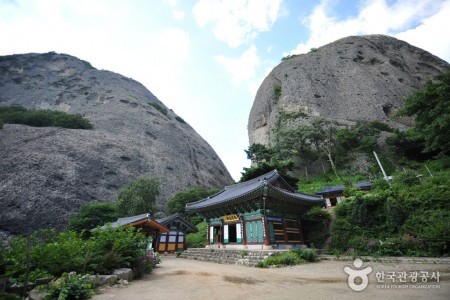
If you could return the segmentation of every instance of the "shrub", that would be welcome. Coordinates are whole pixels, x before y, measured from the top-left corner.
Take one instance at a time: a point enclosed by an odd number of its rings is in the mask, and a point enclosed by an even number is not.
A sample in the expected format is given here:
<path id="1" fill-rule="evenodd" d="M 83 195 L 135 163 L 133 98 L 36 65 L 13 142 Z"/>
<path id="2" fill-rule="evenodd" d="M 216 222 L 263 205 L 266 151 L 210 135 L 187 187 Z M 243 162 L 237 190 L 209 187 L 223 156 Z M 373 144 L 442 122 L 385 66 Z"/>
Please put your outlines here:
<path id="1" fill-rule="evenodd" d="M 310 262 L 315 262 L 318 258 L 318 256 L 315 250 L 314 249 L 306 248 L 298 248 L 300 249 L 296 249 L 290 250 L 298 256 L 305 261 Z"/>
<path id="2" fill-rule="evenodd" d="M 184 124 L 185 123 L 186 123 L 184 119 L 178 116 L 176 116 L 175 119 L 179 122 Z"/>
<path id="3" fill-rule="evenodd" d="M 37 110 L 32 109 L 28 110 L 26 108 L 19 106 L 5 106 L 0 108 L 0 123 L 21 124 L 37 127 L 58 127 L 74 129 L 92 129 L 93 127 L 91 123 L 80 115 L 79 114 L 73 115 L 58 111 L 46 110 L 41 109 Z"/>
<path id="4" fill-rule="evenodd" d="M 331 220 L 330 214 L 325 210 L 319 207 L 314 207 L 307 212 L 303 217 L 302 222 L 305 239 L 312 247 L 313 244 L 315 248 L 320 248 L 324 247 L 326 239 L 329 237 L 329 228 Z"/>
<path id="5" fill-rule="evenodd" d="M 278 102 L 281 96 L 282 89 L 280 85 L 277 84 L 273 86 L 273 91 L 275 99 L 275 102 Z"/>
<path id="6" fill-rule="evenodd" d="M 167 109 L 156 103 L 149 103 L 149 105 L 150 105 L 160 112 L 161 113 L 166 116 L 167 116 Z"/>
<path id="7" fill-rule="evenodd" d="M 279 253 L 273 255 L 266 258 L 257 264 L 258 267 L 267 268 L 265 267 L 274 266 L 289 266 L 299 264 L 305 262 L 296 252 L 290 251 L 289 252 Z"/>
<path id="8" fill-rule="evenodd" d="M 69 271 L 80 273 L 90 272 L 108 274 L 114 269 L 125 267 L 134 269 L 138 275 L 151 271 L 159 260 L 158 256 L 145 250 L 148 243 L 147 238 L 132 227 L 124 228 L 108 228 L 104 230 L 97 228 L 89 239 L 83 240 L 80 234 L 70 230 L 57 233 L 53 230 L 42 230 L 34 232 L 30 237 L 30 281 L 34 278 L 58 276 Z M 23 282 L 26 263 L 26 237 L 17 236 L 12 238 L 8 241 L 10 247 L 3 247 L 1 254 L 3 261 L 7 263 L 5 277 L 14 282 Z"/>
<path id="9" fill-rule="evenodd" d="M 84 299 L 92 297 L 95 293 L 95 286 L 94 282 L 89 275 L 73 275 L 65 273 L 56 281 L 52 282 L 48 285 L 48 291 L 46 299 L 56 299 L 60 300 L 71 299 Z"/>
<path id="10" fill-rule="evenodd" d="M 23 299 L 19 296 L 15 294 L 8 293 L 2 292 L 0 292 L 0 299 L 5 300 L 20 300 Z"/>
<path id="11" fill-rule="evenodd" d="M 270 256 L 263 260 L 258 262 L 257 267 L 265 268 L 271 266 L 288 266 L 300 264 L 306 262 L 313 262 L 317 260 L 317 256 L 316 252 L 312 249 L 307 248 L 305 249 L 294 249 L 288 252 L 280 253 Z"/>
<path id="12" fill-rule="evenodd" d="M 52 275 L 57 276 L 68 270 L 73 271 L 82 271 L 86 251 L 85 243 L 78 234 L 72 231 L 65 231 L 58 234 L 53 230 L 40 230 L 33 233 L 30 237 L 30 271 L 35 271 L 40 270 L 50 276 Z M 26 258 L 26 237 L 18 236 L 9 240 L 9 248 L 5 255 L 9 265 L 6 270 L 6 276 L 10 278 L 15 278 L 19 280 L 25 274 Z"/>
<path id="13" fill-rule="evenodd" d="M 207 242 L 206 231 L 207 233 L 207 224 L 206 222 L 202 222 L 197 224 L 198 232 L 194 233 L 191 233 L 186 236 L 186 244 L 188 248 L 203 248 L 206 246 Z"/>
<path id="14" fill-rule="evenodd" d="M 134 270 L 142 268 L 141 264 L 146 262 L 146 250 L 148 242 L 147 238 L 132 227 L 123 227 L 113 228 L 109 226 L 106 229 L 100 229 L 99 227 L 92 232 L 93 235 L 89 238 L 88 250 L 89 254 L 89 258 L 87 264 L 87 270 L 96 272 L 97 273 L 109 274 L 113 269 L 120 268 L 130 268 Z"/>
<path id="15" fill-rule="evenodd" d="M 156 265 L 160 263 L 160 258 L 158 253 L 154 254 L 153 250 L 147 250 L 144 254 L 140 259 L 140 264 L 136 267 L 134 275 L 137 278 L 141 277 L 143 274 L 147 274 L 152 272 L 152 271 L 156 266 Z"/>
<path id="16" fill-rule="evenodd" d="M 69 228 L 76 231 L 89 230 L 106 223 L 115 221 L 119 216 L 115 204 L 111 203 L 93 203 L 82 206 L 79 212 L 71 216 L 69 222 Z"/>

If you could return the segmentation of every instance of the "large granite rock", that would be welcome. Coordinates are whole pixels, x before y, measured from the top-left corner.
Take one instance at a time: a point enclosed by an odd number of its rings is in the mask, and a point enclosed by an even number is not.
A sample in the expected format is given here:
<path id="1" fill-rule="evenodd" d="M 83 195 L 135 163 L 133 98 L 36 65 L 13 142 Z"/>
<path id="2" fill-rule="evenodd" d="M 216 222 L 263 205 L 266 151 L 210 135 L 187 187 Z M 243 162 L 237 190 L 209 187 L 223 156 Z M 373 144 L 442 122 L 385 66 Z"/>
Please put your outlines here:
<path id="1" fill-rule="evenodd" d="M 174 193 L 196 185 L 208 188 L 219 188 L 234 182 L 221 160 L 210 146 L 181 118 L 169 109 L 141 84 L 131 79 L 112 72 L 97 70 L 88 63 L 68 55 L 49 53 L 4 56 L 0 58 L 0 105 L 21 105 L 28 108 L 40 108 L 63 111 L 73 114 L 81 114 L 93 124 L 94 130 L 82 130 L 51 128 L 42 128 L 5 124 L 0 133 L 0 230 L 3 235 L 11 233 L 24 233 L 42 227 L 64 228 L 70 215 L 86 203 L 114 201 L 119 188 L 139 176 L 160 177 L 161 187 L 160 206 L 164 210 L 166 201 Z"/>
<path id="2" fill-rule="evenodd" d="M 396 128 L 406 128 L 411 125 L 411 120 L 395 118 L 393 113 L 403 106 L 403 98 L 422 87 L 427 80 L 437 75 L 450 70 L 450 65 L 432 54 L 407 43 L 388 36 L 378 35 L 368 35 L 366 36 L 350 36 L 316 49 L 307 54 L 301 55 L 285 60 L 275 67 L 265 79 L 257 92 L 249 117 L 248 130 L 250 144 L 259 143 L 271 147 L 274 142 L 274 132 L 278 129 L 283 129 L 307 123 L 316 117 L 328 118 L 342 124 L 351 124 L 359 120 L 373 121 L 377 120 Z M 280 116 L 284 117 L 280 123 Z"/>

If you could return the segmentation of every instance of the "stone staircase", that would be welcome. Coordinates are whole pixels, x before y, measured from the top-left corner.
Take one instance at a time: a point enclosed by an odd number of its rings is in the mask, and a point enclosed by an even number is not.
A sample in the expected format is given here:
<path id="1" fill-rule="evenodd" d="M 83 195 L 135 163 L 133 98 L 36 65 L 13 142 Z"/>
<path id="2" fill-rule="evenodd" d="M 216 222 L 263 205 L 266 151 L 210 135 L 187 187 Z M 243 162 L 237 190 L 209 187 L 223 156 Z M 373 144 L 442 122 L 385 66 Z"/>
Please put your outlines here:
<path id="1" fill-rule="evenodd" d="M 255 267 L 258 263 L 260 261 L 276 253 L 283 252 L 287 250 L 234 250 L 218 249 L 196 248 L 190 248 L 181 253 L 180 258 L 191 259 L 200 261 L 215 262 L 213 263 L 242 265 Z"/>

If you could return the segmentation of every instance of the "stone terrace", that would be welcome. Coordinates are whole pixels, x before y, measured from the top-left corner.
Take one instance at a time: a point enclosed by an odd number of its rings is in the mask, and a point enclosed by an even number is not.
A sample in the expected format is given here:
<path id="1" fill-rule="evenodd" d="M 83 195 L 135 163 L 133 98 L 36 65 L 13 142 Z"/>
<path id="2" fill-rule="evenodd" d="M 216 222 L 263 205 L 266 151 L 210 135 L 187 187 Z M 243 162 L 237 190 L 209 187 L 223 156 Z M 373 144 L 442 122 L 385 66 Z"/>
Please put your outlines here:
<path id="1" fill-rule="evenodd" d="M 202 261 L 212 262 L 224 264 L 237 264 L 255 267 L 258 262 L 276 253 L 288 251 L 286 250 L 232 250 L 218 249 L 196 248 L 190 248 L 180 254 L 180 258 L 192 259 Z"/>

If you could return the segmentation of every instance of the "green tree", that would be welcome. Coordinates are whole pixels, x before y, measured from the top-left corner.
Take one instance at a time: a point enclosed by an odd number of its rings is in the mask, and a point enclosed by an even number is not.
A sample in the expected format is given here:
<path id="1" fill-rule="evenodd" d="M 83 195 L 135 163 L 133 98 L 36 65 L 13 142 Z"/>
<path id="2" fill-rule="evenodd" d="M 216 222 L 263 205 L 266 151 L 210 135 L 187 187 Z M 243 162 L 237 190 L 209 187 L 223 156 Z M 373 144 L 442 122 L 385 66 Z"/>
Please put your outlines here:
<path id="1" fill-rule="evenodd" d="M 116 202 L 118 211 L 121 216 L 128 216 L 146 213 L 153 214 L 158 211 L 156 200 L 160 193 L 159 179 L 155 177 L 151 178 L 139 178 L 129 182 L 128 184 L 120 189 L 118 194 L 118 198 Z"/>
<path id="2" fill-rule="evenodd" d="M 186 236 L 186 243 L 188 248 L 204 248 L 207 244 L 207 235 L 208 225 L 206 222 L 202 222 L 197 224 L 198 232 L 194 233 L 191 233 Z"/>
<path id="3" fill-rule="evenodd" d="M 434 80 L 426 83 L 424 87 L 405 99 L 405 107 L 399 111 L 398 115 L 411 116 L 415 116 L 415 125 L 412 130 L 418 138 L 423 138 L 425 142 L 425 152 L 431 152 L 435 151 L 444 152 L 448 152 L 450 148 L 450 135 L 448 134 L 450 130 L 450 72 L 442 75 L 436 76 Z"/>
<path id="4" fill-rule="evenodd" d="M 168 212 L 172 214 L 177 213 L 185 214 L 185 208 L 186 204 L 200 200 L 218 192 L 218 189 L 208 190 L 202 187 L 194 187 L 196 188 L 191 188 L 181 192 L 177 192 L 173 197 L 168 200 L 167 205 Z"/>
<path id="5" fill-rule="evenodd" d="M 269 149 L 264 145 L 258 143 L 250 145 L 248 149 L 249 150 L 243 150 L 245 151 L 247 155 L 247 159 L 249 159 L 253 162 L 257 164 L 261 162 L 268 162 L 272 161 L 273 151 Z"/>
<path id="6" fill-rule="evenodd" d="M 289 161 L 274 161 L 270 163 L 264 162 L 260 163 L 257 167 L 243 168 L 244 172 L 241 172 L 240 183 L 257 177 L 276 169 L 291 186 L 295 186 L 297 179 L 287 174 L 290 170 L 291 172 L 293 167 L 293 162 Z"/>
<path id="7" fill-rule="evenodd" d="M 115 221 L 119 216 L 116 207 L 115 203 L 93 203 L 82 206 L 79 212 L 71 216 L 69 223 L 69 229 L 77 231 L 88 230 L 95 228 L 97 226 L 102 225 L 106 223 Z"/>
<path id="8" fill-rule="evenodd" d="M 322 154 L 326 156 L 330 163 L 332 169 L 337 177 L 339 177 L 334 159 L 335 154 L 338 150 L 337 134 L 338 130 L 336 126 L 333 123 L 323 119 L 317 119 L 312 122 L 311 126 L 308 126 L 306 129 L 308 141 L 313 144 L 315 149 L 319 150 Z"/>

